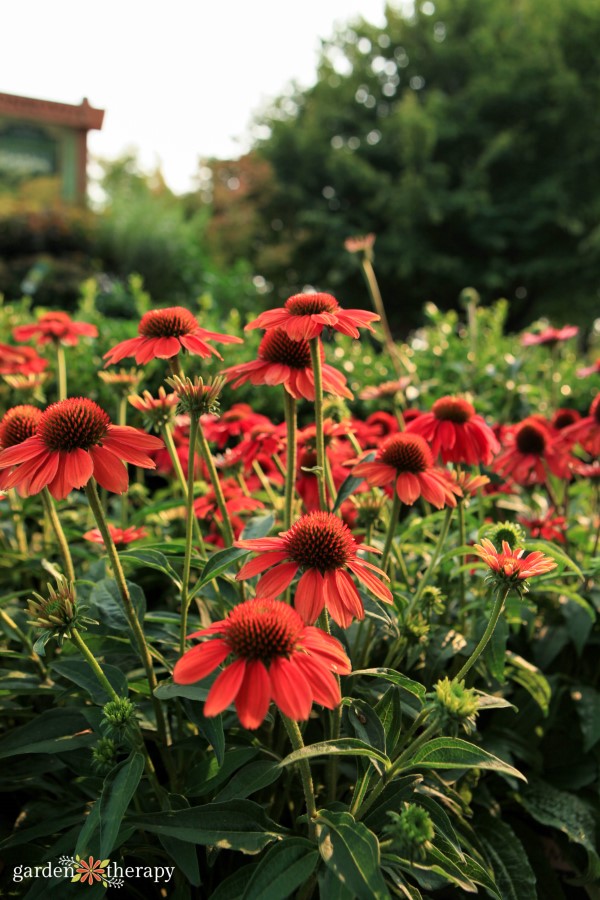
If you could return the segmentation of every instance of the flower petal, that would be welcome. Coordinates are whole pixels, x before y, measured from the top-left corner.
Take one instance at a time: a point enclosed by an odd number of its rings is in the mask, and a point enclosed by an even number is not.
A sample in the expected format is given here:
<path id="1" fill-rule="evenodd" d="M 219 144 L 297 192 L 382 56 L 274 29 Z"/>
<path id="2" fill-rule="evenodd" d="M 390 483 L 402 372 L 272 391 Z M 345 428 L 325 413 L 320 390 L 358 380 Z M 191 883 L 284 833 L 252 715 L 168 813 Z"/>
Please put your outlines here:
<path id="1" fill-rule="evenodd" d="M 293 660 L 289 660 L 283 657 L 277 657 L 271 663 L 269 673 L 270 677 L 272 698 L 283 714 L 294 720 L 306 720 L 310 713 L 313 697 L 310 685 L 303 673 L 295 664 Z"/>
<path id="2" fill-rule="evenodd" d="M 245 677 L 239 690 L 235 701 L 236 709 L 241 724 L 248 729 L 256 729 L 262 724 L 268 711 L 271 698 L 271 682 L 269 674 L 261 661 L 255 660 L 247 663 Z"/>
<path id="3" fill-rule="evenodd" d="M 316 620 L 324 607 L 325 601 L 325 590 L 323 576 L 317 569 L 308 569 L 301 577 L 297 585 L 294 600 L 294 607 L 300 616 L 306 624 L 313 624 Z"/>
<path id="4" fill-rule="evenodd" d="M 90 453 L 93 461 L 94 469 L 94 476 L 99 485 L 114 493 L 121 494 L 127 490 L 129 482 L 127 468 L 117 456 L 109 450 L 103 447 L 98 446 L 91 448 Z"/>
<path id="5" fill-rule="evenodd" d="M 173 673 L 173 681 L 177 684 L 192 684 L 204 678 L 223 662 L 231 651 L 227 643 L 221 639 L 214 639 L 198 645 L 185 652 L 175 665 Z"/>
<path id="6" fill-rule="evenodd" d="M 204 716 L 209 717 L 216 716 L 225 709 L 235 700 L 245 677 L 247 662 L 243 659 L 236 659 L 220 673 L 210 690 L 204 708 Z"/>
<path id="7" fill-rule="evenodd" d="M 256 588 L 256 598 L 273 598 L 284 592 L 290 584 L 298 570 L 299 566 L 294 562 L 279 564 L 260 578 Z"/>

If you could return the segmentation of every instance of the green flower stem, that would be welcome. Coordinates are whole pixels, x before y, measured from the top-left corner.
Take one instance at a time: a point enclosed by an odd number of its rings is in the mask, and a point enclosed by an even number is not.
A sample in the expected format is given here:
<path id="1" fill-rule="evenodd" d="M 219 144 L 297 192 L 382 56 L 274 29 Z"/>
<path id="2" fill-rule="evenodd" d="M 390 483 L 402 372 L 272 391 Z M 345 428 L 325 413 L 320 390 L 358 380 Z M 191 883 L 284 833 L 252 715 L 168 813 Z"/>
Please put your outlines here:
<path id="1" fill-rule="evenodd" d="M 467 617 L 466 610 L 465 574 L 462 570 L 459 574 L 459 612 L 462 630 L 464 631 Z M 465 520 L 464 501 L 460 497 L 457 501 L 457 506 L 459 530 L 459 543 L 461 547 L 466 545 L 466 535 Z"/>
<path id="2" fill-rule="evenodd" d="M 394 341 L 386 314 L 385 308 L 372 263 L 367 254 L 362 253 L 362 269 L 374 309 L 380 317 L 384 335 L 384 343 L 397 375 L 400 376 L 403 368 L 408 372 L 414 372 L 416 368 L 404 355 L 400 353 Z"/>
<path id="3" fill-rule="evenodd" d="M 94 673 L 98 681 L 104 689 L 110 699 L 118 701 L 120 698 L 108 680 L 101 667 L 76 628 L 71 627 L 70 632 L 71 639 L 84 657 Z"/>
<path id="4" fill-rule="evenodd" d="M 46 517 L 55 535 L 59 545 L 65 569 L 65 574 L 69 582 L 75 582 L 75 573 L 69 546 L 67 541 L 55 507 L 53 499 L 47 487 L 44 487 L 41 493 L 43 503 Z"/>
<path id="5" fill-rule="evenodd" d="M 10 507 L 14 524 L 16 543 L 19 553 L 27 557 L 28 553 L 28 544 L 26 532 L 23 519 L 23 508 L 16 491 L 10 488 L 7 492 Z"/>
<path id="6" fill-rule="evenodd" d="M 149 648 L 139 619 L 131 598 L 125 577 L 115 545 L 110 533 L 106 519 L 100 501 L 95 480 L 91 478 L 85 489 L 87 497 L 95 519 L 102 536 L 104 544 L 122 600 L 127 619 L 134 636 L 143 664 L 151 691 L 152 701 L 156 719 L 158 737 L 162 744 L 166 746 L 167 738 L 166 723 L 160 701 L 154 696 L 154 692 L 158 685 Z"/>
<path id="7" fill-rule="evenodd" d="M 181 656 L 185 652 L 189 603 L 189 586 L 191 566 L 192 546 L 192 536 L 195 518 L 194 505 L 194 490 L 195 454 L 196 438 L 198 427 L 198 418 L 191 415 L 189 437 L 190 447 L 188 459 L 188 475 L 186 489 L 186 522 L 184 562 L 182 575 L 180 649 Z"/>
<path id="8" fill-rule="evenodd" d="M 453 509 L 450 505 L 446 510 L 445 519 L 428 567 L 424 575 L 420 581 L 417 589 L 406 611 L 407 618 L 417 606 L 436 566 L 440 555 L 448 535 Z"/>
<path id="9" fill-rule="evenodd" d="M 309 823 L 309 834 L 312 839 L 316 839 L 316 825 L 315 821 L 317 813 L 314 789 L 310 766 L 308 760 L 304 759 L 298 762 L 302 782 Z M 290 742 L 294 751 L 298 751 L 303 749 L 305 745 L 297 722 L 281 714 Z"/>
<path id="10" fill-rule="evenodd" d="M 297 407 L 295 398 L 290 395 L 284 386 L 284 399 L 287 443 L 286 452 L 285 491 L 284 520 L 284 530 L 291 528 L 295 495 L 295 485 L 297 461 Z"/>
<path id="11" fill-rule="evenodd" d="M 127 410 L 128 404 L 126 395 L 122 395 L 119 400 L 118 415 L 117 420 L 120 427 L 126 426 L 127 422 Z M 120 499 L 121 515 L 121 528 L 124 529 L 127 527 L 128 515 L 128 498 L 126 493 L 122 494 Z"/>
<path id="12" fill-rule="evenodd" d="M 16 636 L 27 650 L 30 658 L 37 668 L 44 680 L 46 680 L 48 673 L 47 669 L 41 658 L 34 649 L 31 641 L 27 635 L 17 624 L 7 612 L 0 607 L 0 618 L 5 624 Z"/>
<path id="13" fill-rule="evenodd" d="M 196 441 L 202 457 L 206 464 L 218 507 L 222 517 L 222 521 L 225 543 L 227 547 L 233 546 L 234 540 L 234 532 L 219 478 L 209 446 L 203 431 L 201 422 L 199 421 Z"/>
<path id="14" fill-rule="evenodd" d="M 160 431 L 182 490 L 183 495 L 187 506 L 188 494 L 188 483 L 183 471 L 182 465 L 176 450 L 171 429 L 169 425 L 161 426 Z M 196 539 L 200 552 L 202 558 L 206 558 L 206 551 L 199 522 L 195 516 L 193 525 Z M 191 459 L 195 459 L 195 451 L 190 443 L 189 455 Z M 192 494 L 193 492 L 193 481 L 192 483 Z"/>
<path id="15" fill-rule="evenodd" d="M 393 500 L 385 543 L 382 556 L 381 567 L 385 573 L 387 571 L 389 557 L 393 539 L 399 518 L 401 507 L 401 501 L 396 490 L 394 488 L 393 496 Z"/>
<path id="16" fill-rule="evenodd" d="M 57 369 L 58 391 L 58 400 L 63 400 L 67 398 L 67 377 L 66 358 L 64 348 L 61 343 L 57 343 Z"/>
<path id="17" fill-rule="evenodd" d="M 274 510 L 279 506 L 280 498 L 276 496 L 259 462 L 255 459 L 252 463 L 252 467 L 260 482 Z"/>
<path id="18" fill-rule="evenodd" d="M 465 676 L 469 671 L 482 653 L 492 636 L 508 595 L 511 589 L 509 585 L 504 592 L 498 591 L 490 620 L 482 637 L 477 646 L 467 661 L 454 678 L 453 681 L 457 682 L 463 680 Z"/>
<path id="19" fill-rule="evenodd" d="M 324 511 L 328 511 L 328 503 L 326 495 L 325 482 L 326 473 L 325 466 L 324 426 L 323 409 L 323 395 L 322 372 L 321 349 L 320 338 L 316 337 L 310 340 L 310 348 L 315 390 L 315 399 L 314 404 L 315 410 L 316 444 L 317 466 L 319 470 L 317 474 L 317 482 L 320 508 Z"/>

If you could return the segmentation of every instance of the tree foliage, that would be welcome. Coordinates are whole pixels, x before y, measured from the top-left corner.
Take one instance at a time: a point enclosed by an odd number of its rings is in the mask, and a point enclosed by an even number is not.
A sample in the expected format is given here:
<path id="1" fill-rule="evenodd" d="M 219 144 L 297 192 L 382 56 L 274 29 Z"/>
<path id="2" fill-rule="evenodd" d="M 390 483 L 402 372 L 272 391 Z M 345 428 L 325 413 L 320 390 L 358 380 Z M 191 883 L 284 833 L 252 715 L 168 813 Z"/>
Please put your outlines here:
<path id="1" fill-rule="evenodd" d="M 310 283 L 335 290 L 348 303 L 363 296 L 357 267 L 342 249 L 345 237 L 371 231 L 377 233 L 376 262 L 385 298 L 398 326 L 413 324 L 423 301 L 431 299 L 443 307 L 454 303 L 461 289 L 472 283 L 486 299 L 507 295 L 515 323 L 524 315 L 568 312 L 568 318 L 588 319 L 596 303 L 600 260 L 600 201 L 595 187 L 600 159 L 600 146 L 592 129 L 600 108 L 600 0 L 438 0 L 419 4 L 412 16 L 388 6 L 384 28 L 361 21 L 339 31 L 322 49 L 317 83 L 306 91 L 294 90 L 279 99 L 263 120 L 271 134 L 257 145 L 257 152 L 273 166 L 276 190 L 259 201 L 264 231 L 274 248 L 263 273 L 284 291 Z"/>

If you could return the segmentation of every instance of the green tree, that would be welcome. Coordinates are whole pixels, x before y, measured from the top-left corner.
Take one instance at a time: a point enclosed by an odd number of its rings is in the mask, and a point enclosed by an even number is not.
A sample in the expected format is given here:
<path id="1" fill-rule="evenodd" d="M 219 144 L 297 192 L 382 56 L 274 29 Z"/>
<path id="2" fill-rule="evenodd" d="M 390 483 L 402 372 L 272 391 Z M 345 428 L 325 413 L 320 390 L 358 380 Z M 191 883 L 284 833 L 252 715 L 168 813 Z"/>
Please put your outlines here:
<path id="1" fill-rule="evenodd" d="M 294 248 L 283 266 L 261 272 L 285 292 L 308 283 L 335 291 L 345 303 L 359 301 L 364 292 L 354 259 L 343 252 L 343 240 L 353 234 L 376 232 L 376 266 L 387 305 L 398 330 L 415 324 L 423 301 L 431 299 L 444 308 L 455 303 L 461 288 L 473 284 L 487 301 L 502 294 L 510 299 L 513 324 L 534 314 L 585 321 L 597 310 L 600 269 L 599 119 L 600 107 L 600 0 L 435 0 L 425 0 L 410 16 L 388 6 L 384 28 L 361 21 L 339 31 L 322 49 L 317 84 L 305 91 L 295 90 L 280 98 L 262 121 L 271 132 L 256 148 L 273 166 L 276 186 L 261 208 L 263 227 L 274 227 L 273 242 Z"/>

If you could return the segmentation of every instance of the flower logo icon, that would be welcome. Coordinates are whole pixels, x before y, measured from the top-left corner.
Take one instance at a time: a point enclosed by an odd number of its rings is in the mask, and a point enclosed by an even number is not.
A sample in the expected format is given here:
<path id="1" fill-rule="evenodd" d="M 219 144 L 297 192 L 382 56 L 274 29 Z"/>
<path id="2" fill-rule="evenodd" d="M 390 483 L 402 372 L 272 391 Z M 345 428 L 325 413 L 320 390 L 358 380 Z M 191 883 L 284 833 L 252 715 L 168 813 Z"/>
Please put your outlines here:
<path id="1" fill-rule="evenodd" d="M 82 885 L 87 882 L 90 886 L 95 882 L 102 882 L 104 886 L 109 886 L 105 879 L 106 867 L 110 861 L 109 859 L 101 860 L 95 860 L 91 855 L 87 861 L 82 859 L 77 855 L 76 860 L 79 866 L 75 869 L 76 873 L 71 880 L 75 882 L 81 881 Z"/>

